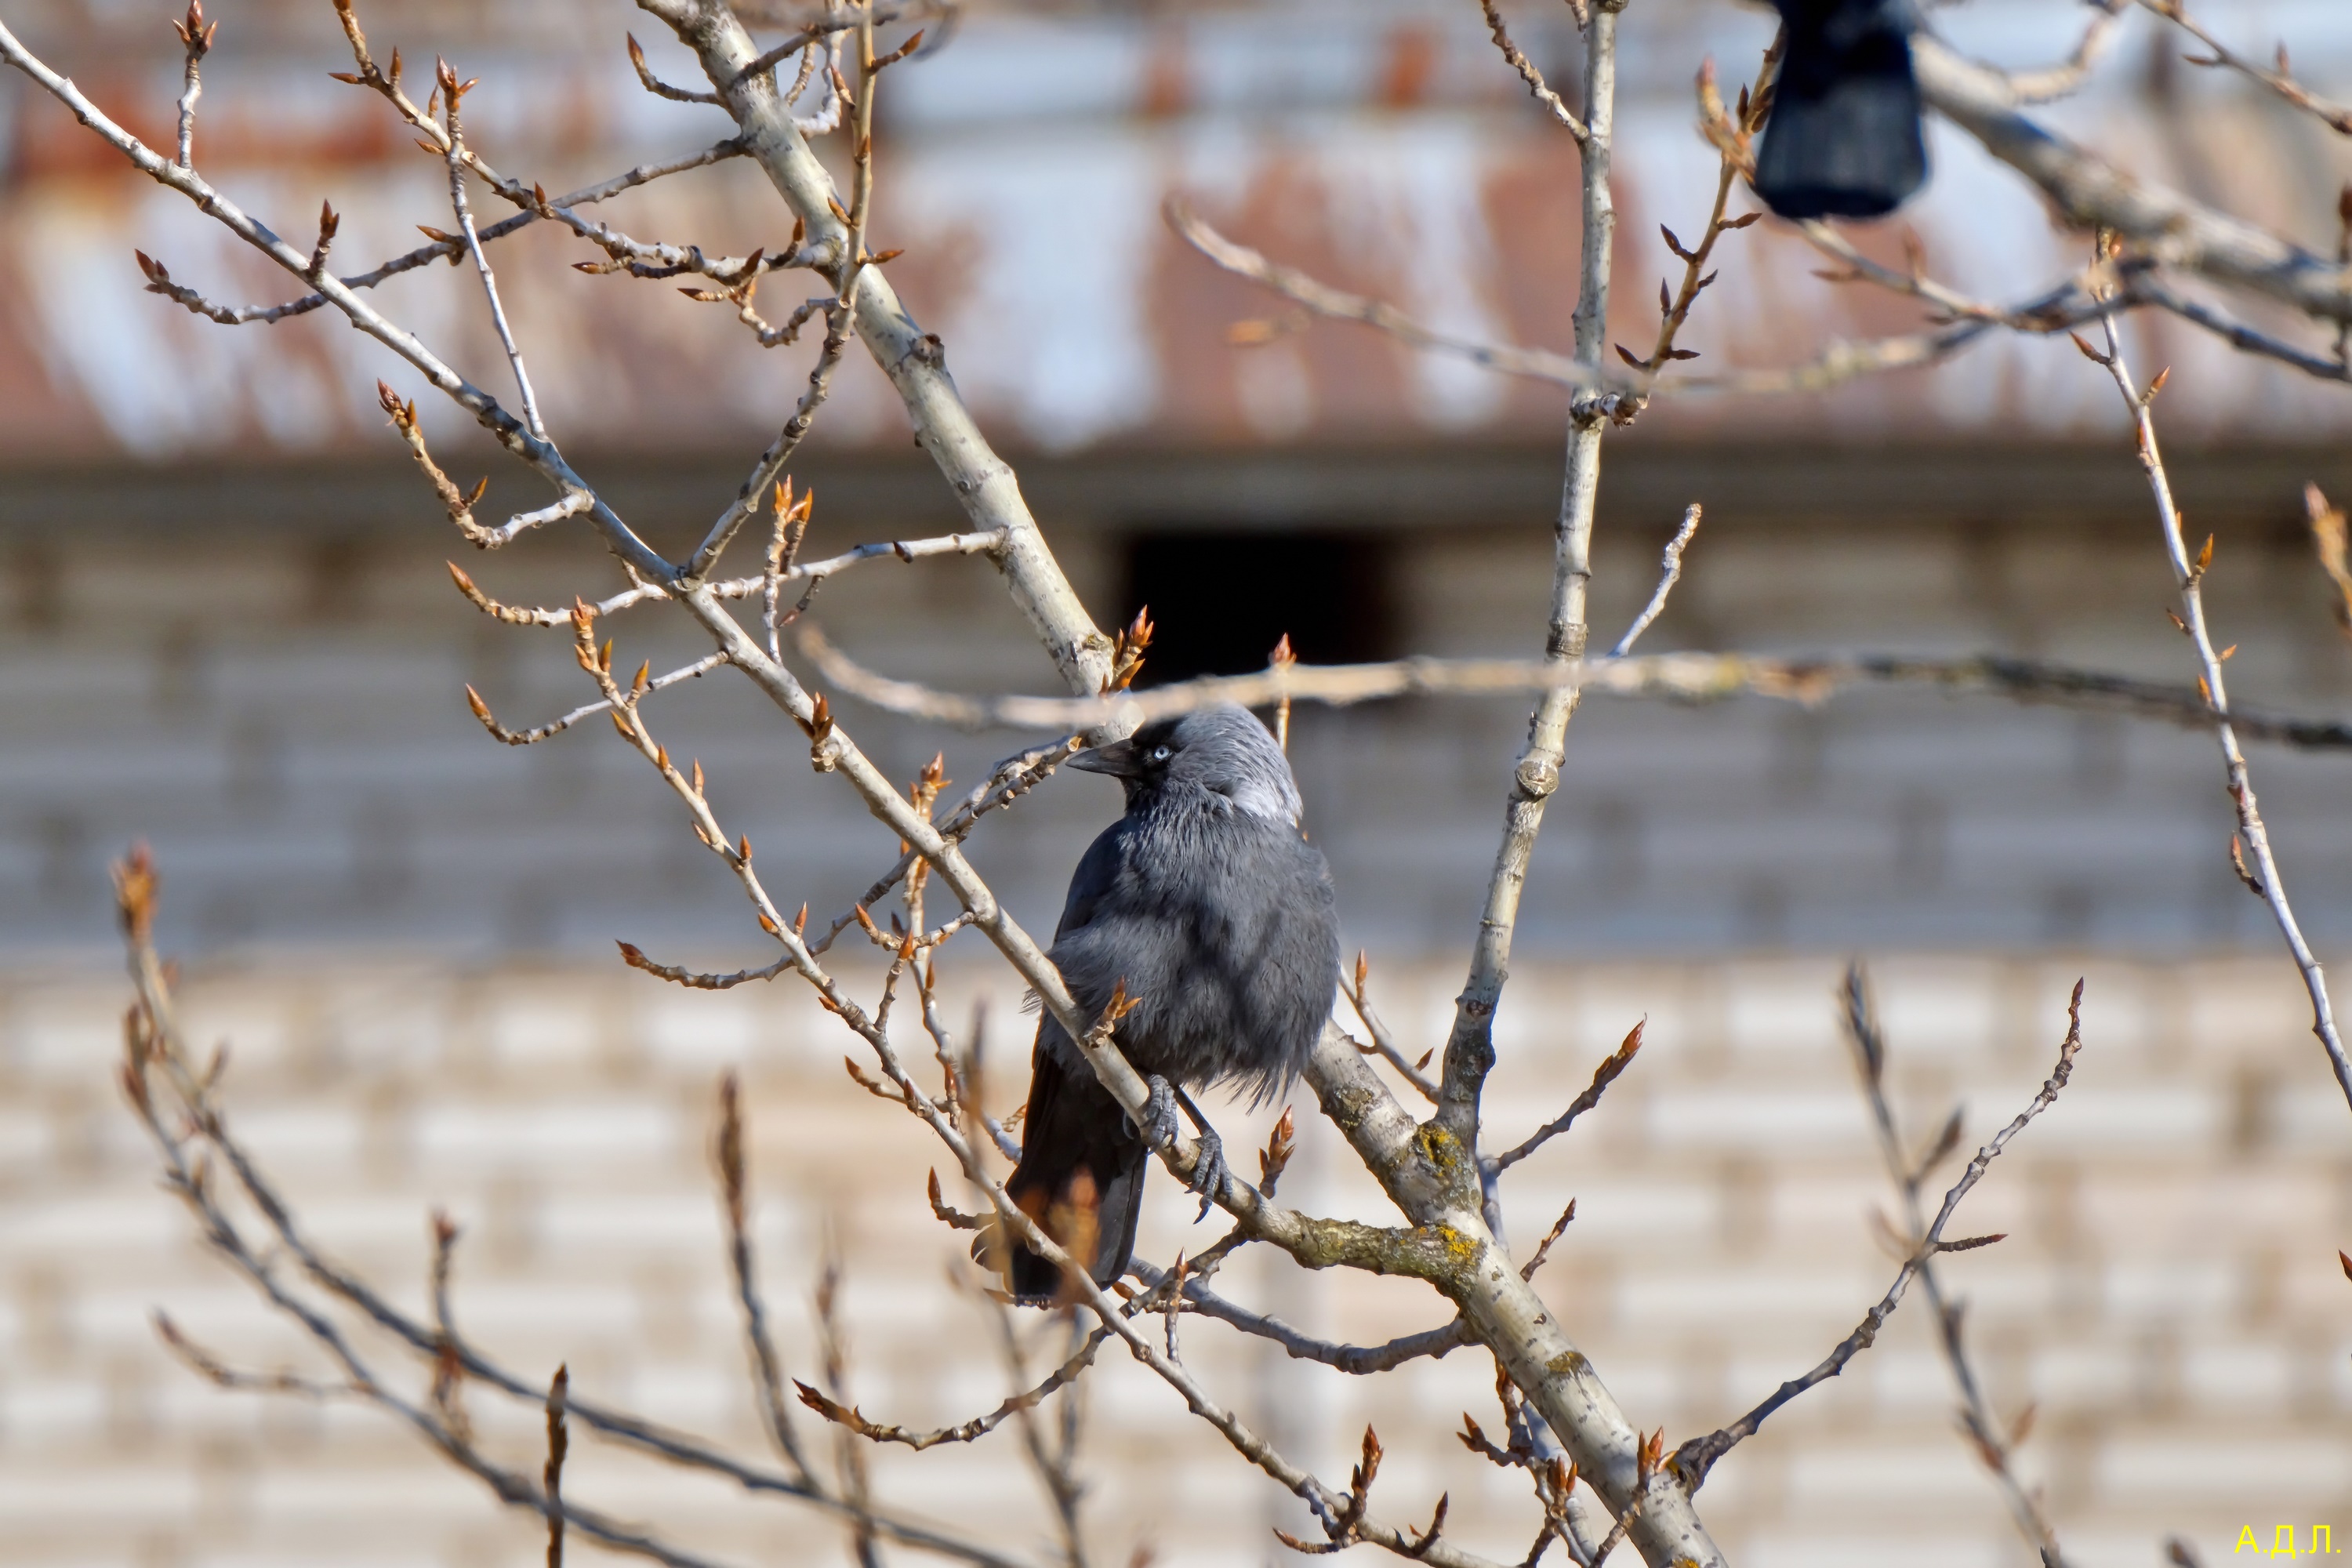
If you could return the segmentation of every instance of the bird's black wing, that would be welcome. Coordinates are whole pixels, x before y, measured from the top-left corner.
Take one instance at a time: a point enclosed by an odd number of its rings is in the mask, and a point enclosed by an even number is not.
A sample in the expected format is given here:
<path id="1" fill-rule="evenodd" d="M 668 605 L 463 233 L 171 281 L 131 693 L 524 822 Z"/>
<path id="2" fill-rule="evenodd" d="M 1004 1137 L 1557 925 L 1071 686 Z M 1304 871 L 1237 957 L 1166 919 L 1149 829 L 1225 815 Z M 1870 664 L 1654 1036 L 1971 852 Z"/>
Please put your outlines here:
<path id="1" fill-rule="evenodd" d="M 1065 907 L 1055 931 L 1055 942 L 1092 922 L 1105 898 L 1115 889 L 1129 825 L 1124 817 L 1109 826 L 1094 840 L 1074 871 L 1066 898 Z"/>
<path id="2" fill-rule="evenodd" d="M 1067 1245 L 1084 1239 L 1068 1232 L 1074 1179 L 1084 1171 L 1092 1189 L 1096 1251 L 1087 1261 L 1097 1283 L 1107 1286 L 1125 1270 L 1133 1243 L 1150 1153 L 1120 1106 L 1094 1075 L 1056 1018 L 1042 1016 L 1033 1053 L 1033 1076 L 1023 1127 L 1023 1155 L 1007 1183 L 1007 1193 L 1024 1212 Z M 1087 927 L 1113 899 L 1125 853 L 1127 825 L 1124 818 L 1097 836 L 1074 871 L 1054 944 Z M 1054 1268 L 1025 1247 L 1015 1246 L 1006 1262 L 1011 1293 L 1024 1300 L 1051 1300 L 1061 1285 Z M 1108 998 L 1085 994 L 1091 988 L 1079 983 L 1076 998 L 1082 1010 L 1098 1009 Z"/>

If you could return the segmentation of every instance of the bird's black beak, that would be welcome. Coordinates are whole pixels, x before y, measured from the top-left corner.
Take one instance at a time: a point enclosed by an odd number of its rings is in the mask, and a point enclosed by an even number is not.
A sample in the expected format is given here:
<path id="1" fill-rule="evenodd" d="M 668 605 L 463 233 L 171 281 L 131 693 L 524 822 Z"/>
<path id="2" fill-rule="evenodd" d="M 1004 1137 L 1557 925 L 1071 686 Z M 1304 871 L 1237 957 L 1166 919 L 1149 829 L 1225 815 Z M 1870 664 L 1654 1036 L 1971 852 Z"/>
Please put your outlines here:
<path id="1" fill-rule="evenodd" d="M 1140 766 L 1132 740 L 1122 740 L 1076 752 L 1068 760 L 1068 765 L 1075 768 L 1125 779 L 1139 776 Z"/>

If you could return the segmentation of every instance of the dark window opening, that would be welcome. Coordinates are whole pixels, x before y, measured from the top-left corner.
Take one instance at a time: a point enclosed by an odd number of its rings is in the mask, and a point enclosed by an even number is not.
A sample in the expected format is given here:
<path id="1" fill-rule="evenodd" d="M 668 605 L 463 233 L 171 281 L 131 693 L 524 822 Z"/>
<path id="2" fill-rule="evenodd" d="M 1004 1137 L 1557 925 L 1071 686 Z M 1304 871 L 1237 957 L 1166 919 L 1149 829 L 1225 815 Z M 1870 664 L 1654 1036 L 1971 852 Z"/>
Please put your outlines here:
<path id="1" fill-rule="evenodd" d="M 1138 685 L 1157 685 L 1200 676 L 1249 673 L 1265 668 L 1278 640 L 1286 634 L 1297 658 L 1311 665 L 1363 662 L 1393 658 L 1387 542 L 1373 534 L 1323 531 L 1234 532 L 1193 531 L 1144 534 L 1130 542 L 1122 625 L 1147 605 L 1157 629 Z"/>

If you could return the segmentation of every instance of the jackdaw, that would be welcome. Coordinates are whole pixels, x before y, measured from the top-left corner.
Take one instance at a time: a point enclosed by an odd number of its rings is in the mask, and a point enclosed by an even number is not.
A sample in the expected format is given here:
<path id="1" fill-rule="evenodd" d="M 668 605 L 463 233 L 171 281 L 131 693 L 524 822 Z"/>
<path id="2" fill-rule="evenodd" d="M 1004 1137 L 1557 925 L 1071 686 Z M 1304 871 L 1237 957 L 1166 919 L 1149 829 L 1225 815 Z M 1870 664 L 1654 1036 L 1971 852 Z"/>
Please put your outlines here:
<path id="1" fill-rule="evenodd" d="M 1917 23 L 1910 0 L 1771 0 L 1783 18 L 1785 47 L 1752 184 L 1772 212 L 1792 220 L 1832 216 L 1874 217 L 1892 212 L 1927 179 L 1920 93 L 1913 72 L 1910 37 Z"/>
<path id="2" fill-rule="evenodd" d="M 1153 1087 L 1147 1128 L 1137 1129 L 1050 1013 L 1036 1032 L 1020 1160 L 1007 1184 L 1010 1196 L 1107 1287 L 1128 1268 L 1150 1149 L 1177 1132 L 1176 1102 L 1201 1120 L 1184 1090 L 1226 1081 L 1248 1088 L 1261 1105 L 1284 1091 L 1303 1069 L 1332 1008 L 1339 966 L 1334 890 L 1323 855 L 1301 836 L 1302 802 L 1284 752 L 1262 723 L 1244 709 L 1223 704 L 1145 725 L 1132 738 L 1076 753 L 1070 765 L 1121 780 L 1127 813 L 1095 839 L 1076 868 L 1050 953 L 1085 1018 L 1098 1017 L 1121 983 L 1137 1005 L 1116 1026 L 1114 1040 Z M 1062 1281 L 1042 1257 L 1015 1245 L 1008 1267 L 1012 1294 L 1029 1300 L 1054 1296 Z M 1202 1122 L 1202 1158 L 1191 1184 L 1206 1207 L 1224 1163 L 1214 1134 Z"/>

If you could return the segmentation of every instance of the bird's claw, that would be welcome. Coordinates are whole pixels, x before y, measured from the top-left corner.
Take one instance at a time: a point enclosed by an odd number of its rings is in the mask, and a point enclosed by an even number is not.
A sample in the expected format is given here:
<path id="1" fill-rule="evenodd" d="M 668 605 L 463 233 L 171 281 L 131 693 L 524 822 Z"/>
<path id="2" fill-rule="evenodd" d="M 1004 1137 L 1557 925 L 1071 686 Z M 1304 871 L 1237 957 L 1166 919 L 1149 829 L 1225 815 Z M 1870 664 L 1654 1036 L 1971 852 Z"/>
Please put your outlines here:
<path id="1" fill-rule="evenodd" d="M 1188 1189 L 1201 1197 L 1201 1206 L 1195 1224 L 1208 1216 L 1229 1173 L 1219 1136 L 1205 1126 L 1200 1130 L 1198 1158 L 1187 1184 Z"/>
<path id="2" fill-rule="evenodd" d="M 1154 1151 L 1168 1150 L 1181 1134 L 1182 1128 L 1178 1110 L 1181 1097 L 1167 1079 L 1156 1074 L 1148 1077 L 1149 1093 L 1141 1112 L 1139 1133 Z M 1203 1123 L 1199 1131 L 1199 1154 L 1186 1187 L 1202 1199 L 1199 1218 L 1206 1218 L 1229 1173 L 1219 1136 Z"/>
<path id="3" fill-rule="evenodd" d="M 1175 1090 L 1167 1079 L 1154 1073 L 1148 1078 L 1149 1092 L 1142 1112 L 1142 1121 L 1139 1130 L 1147 1143 L 1155 1150 L 1164 1149 L 1181 1136 L 1181 1127 L 1178 1114 Z"/>

